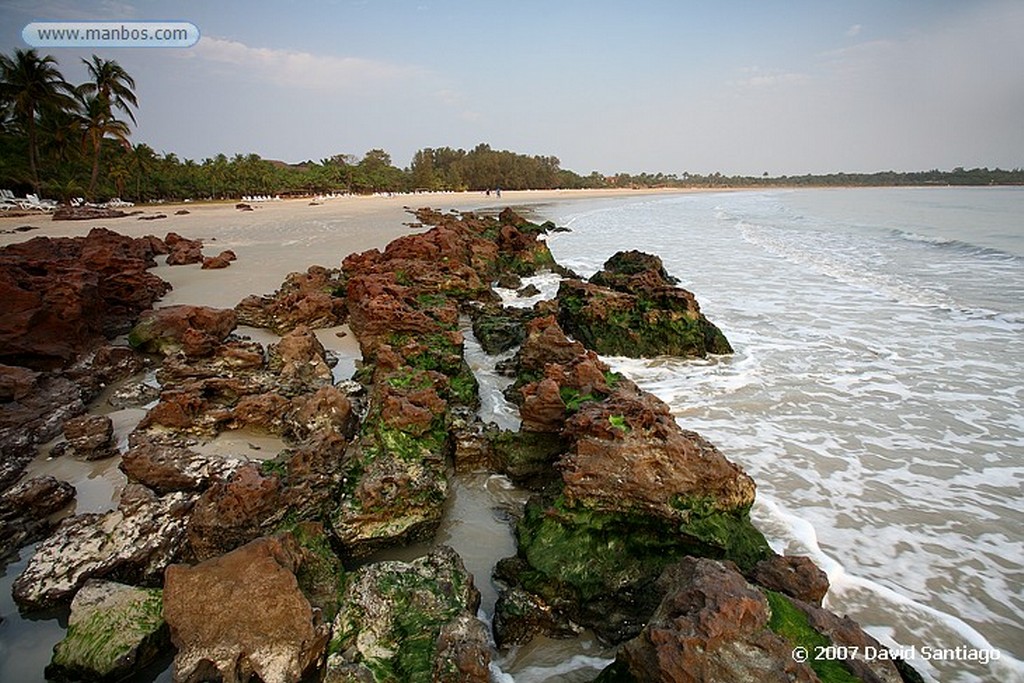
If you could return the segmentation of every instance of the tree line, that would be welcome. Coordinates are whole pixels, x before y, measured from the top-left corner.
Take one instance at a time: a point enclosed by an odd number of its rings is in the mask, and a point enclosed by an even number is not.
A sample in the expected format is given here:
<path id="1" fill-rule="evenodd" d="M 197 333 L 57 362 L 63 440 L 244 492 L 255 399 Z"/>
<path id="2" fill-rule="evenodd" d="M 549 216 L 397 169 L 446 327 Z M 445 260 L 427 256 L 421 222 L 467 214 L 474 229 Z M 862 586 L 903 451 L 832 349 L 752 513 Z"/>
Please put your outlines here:
<path id="1" fill-rule="evenodd" d="M 1024 184 L 1024 170 L 979 169 L 906 173 L 844 174 L 788 176 L 740 176 L 650 173 L 605 175 L 596 171 L 584 176 L 563 168 L 556 156 L 526 155 L 479 144 L 474 149 L 425 148 L 416 152 L 407 168 L 396 167 L 387 151 L 372 148 L 362 156 L 344 154 L 292 164 L 264 159 L 255 154 L 218 155 L 198 161 L 180 158 L 172 152 L 158 153 L 146 143 L 132 144 L 130 138 L 138 105 L 134 79 L 115 61 L 94 56 L 83 61 L 89 80 L 76 86 L 66 81 L 53 56 L 41 56 L 34 50 L 15 49 L 13 55 L 0 55 L 0 187 L 65 200 L 81 196 L 97 201 L 114 197 L 137 201 L 238 198 L 247 195 L 311 195 L 333 193 L 367 194 L 380 192 L 545 189 L 687 187 L 739 187 L 950 184 L 963 185 Z"/>

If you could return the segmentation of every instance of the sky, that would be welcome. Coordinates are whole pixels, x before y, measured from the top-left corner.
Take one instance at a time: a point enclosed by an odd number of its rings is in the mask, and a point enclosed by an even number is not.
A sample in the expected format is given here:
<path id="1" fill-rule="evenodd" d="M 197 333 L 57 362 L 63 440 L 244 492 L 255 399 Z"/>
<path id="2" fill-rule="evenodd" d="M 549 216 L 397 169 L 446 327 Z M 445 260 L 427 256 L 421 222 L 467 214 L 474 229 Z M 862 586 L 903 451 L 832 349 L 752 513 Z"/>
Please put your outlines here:
<path id="1" fill-rule="evenodd" d="M 27 48 L 20 34 L 27 22 L 51 20 L 181 20 L 196 24 L 203 36 L 192 48 L 48 48 L 70 82 L 86 80 L 81 58 L 95 54 L 118 61 L 136 80 L 140 105 L 133 140 L 195 161 L 218 154 L 253 153 L 290 163 L 383 148 L 403 168 L 419 148 L 445 146 L 469 149 L 484 141 L 494 148 L 555 157 L 577 173 L 645 172 L 760 175 L 995 167 L 1024 168 L 1024 3 L 1020 0 L 703 0 L 518 0 L 326 0 L 321 2 L 150 0 L 0 0 L 0 53 Z"/>

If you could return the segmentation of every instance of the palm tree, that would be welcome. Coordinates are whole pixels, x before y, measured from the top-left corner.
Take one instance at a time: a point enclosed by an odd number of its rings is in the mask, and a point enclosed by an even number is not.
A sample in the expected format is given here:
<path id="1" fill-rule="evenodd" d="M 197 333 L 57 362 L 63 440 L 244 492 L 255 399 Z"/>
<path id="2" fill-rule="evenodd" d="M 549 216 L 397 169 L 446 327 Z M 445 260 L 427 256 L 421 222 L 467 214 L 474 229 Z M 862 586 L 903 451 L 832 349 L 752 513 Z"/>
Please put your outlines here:
<path id="1" fill-rule="evenodd" d="M 126 113 L 133 123 L 137 123 L 131 107 L 138 108 L 138 102 L 134 92 L 135 84 L 134 80 L 115 60 L 104 60 L 93 54 L 91 61 L 83 59 L 82 62 L 86 65 L 88 74 L 91 80 L 79 86 L 78 91 L 83 95 L 94 95 L 107 109 L 110 114 L 113 108 L 119 109 Z"/>
<path id="2" fill-rule="evenodd" d="M 74 90 L 56 67 L 57 62 L 52 56 L 40 57 L 34 49 L 27 50 L 15 49 L 14 56 L 0 55 L 0 101 L 4 102 L 27 136 L 30 179 L 36 192 L 40 189 L 38 170 L 38 147 L 36 129 L 36 117 L 44 108 L 71 109 L 75 105 L 71 95 Z"/>
<path id="3" fill-rule="evenodd" d="M 86 139 L 92 144 L 93 161 L 88 194 L 93 198 L 98 179 L 99 166 L 103 137 L 111 136 L 130 149 L 127 139 L 131 132 L 127 123 L 114 118 L 113 109 L 120 109 L 128 115 L 132 122 L 136 123 L 132 107 L 139 107 L 134 93 L 135 81 L 115 60 L 104 60 L 94 54 L 91 60 L 83 60 L 91 80 L 79 86 L 76 91 L 84 105 L 85 117 L 83 121 Z"/>
<path id="4" fill-rule="evenodd" d="M 99 172 L 99 165 L 102 148 L 102 143 L 105 138 L 111 137 L 119 142 L 127 149 L 131 147 L 128 137 L 130 133 L 130 129 L 127 123 L 113 117 L 108 106 L 98 97 L 86 97 L 82 103 L 83 114 L 81 116 L 81 122 L 83 134 L 83 144 L 91 147 L 93 160 L 91 174 L 87 194 L 90 199 L 95 199 L 95 193 Z"/>

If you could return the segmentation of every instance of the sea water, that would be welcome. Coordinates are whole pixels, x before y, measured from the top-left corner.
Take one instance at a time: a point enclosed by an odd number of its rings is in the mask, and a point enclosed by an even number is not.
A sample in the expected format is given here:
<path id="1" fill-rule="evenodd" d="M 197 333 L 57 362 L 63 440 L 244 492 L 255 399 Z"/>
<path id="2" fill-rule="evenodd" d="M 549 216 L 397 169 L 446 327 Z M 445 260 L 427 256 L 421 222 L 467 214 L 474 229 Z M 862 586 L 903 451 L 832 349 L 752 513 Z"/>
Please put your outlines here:
<path id="1" fill-rule="evenodd" d="M 768 191 L 702 194 L 539 207 L 540 214 L 573 231 L 547 238 L 557 261 L 588 277 L 616 250 L 636 249 L 660 255 L 668 271 L 695 293 L 704 313 L 724 331 L 737 352 L 702 361 L 605 359 L 669 404 L 680 425 L 705 435 L 757 481 L 759 496 L 751 515 L 778 552 L 811 555 L 828 573 L 833 586 L 825 604 L 841 615 L 849 615 L 885 644 L 907 655 L 926 677 L 944 681 L 1024 681 L 1024 409 L 1024 188 L 907 188 Z"/>

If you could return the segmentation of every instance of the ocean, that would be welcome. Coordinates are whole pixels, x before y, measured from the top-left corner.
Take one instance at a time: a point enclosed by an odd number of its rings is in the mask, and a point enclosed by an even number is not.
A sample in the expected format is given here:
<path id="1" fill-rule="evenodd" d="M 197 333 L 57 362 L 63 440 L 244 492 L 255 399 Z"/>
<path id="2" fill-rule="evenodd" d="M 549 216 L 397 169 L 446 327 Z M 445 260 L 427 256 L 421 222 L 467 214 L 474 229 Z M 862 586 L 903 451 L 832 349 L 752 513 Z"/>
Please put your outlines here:
<path id="1" fill-rule="evenodd" d="M 757 480 L 759 498 L 751 515 L 778 552 L 810 555 L 828 573 L 833 586 L 825 604 L 841 615 L 849 615 L 885 644 L 911 656 L 913 665 L 935 681 L 1024 681 L 1024 433 L 1024 188 L 864 188 L 712 193 L 541 206 L 538 212 L 573 231 L 548 237 L 557 261 L 588 277 L 616 250 L 637 249 L 657 254 L 736 347 L 735 355 L 698 361 L 607 359 L 615 367 L 670 404 L 679 424 L 702 433 Z"/>

